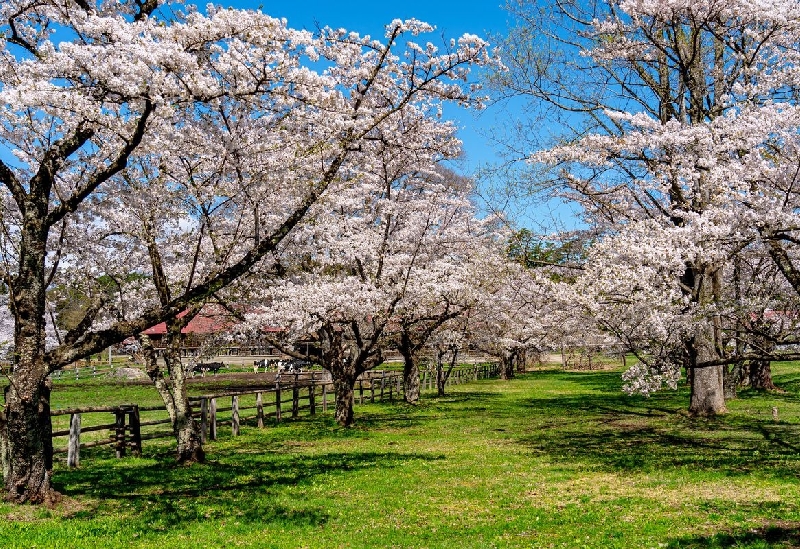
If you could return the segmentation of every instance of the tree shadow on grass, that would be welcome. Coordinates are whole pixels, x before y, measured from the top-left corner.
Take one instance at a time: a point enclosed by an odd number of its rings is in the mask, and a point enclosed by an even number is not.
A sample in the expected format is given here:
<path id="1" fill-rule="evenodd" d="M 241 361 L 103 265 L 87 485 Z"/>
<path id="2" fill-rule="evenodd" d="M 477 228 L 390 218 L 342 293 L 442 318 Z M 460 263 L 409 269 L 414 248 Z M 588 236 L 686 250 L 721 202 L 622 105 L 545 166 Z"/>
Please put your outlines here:
<path id="1" fill-rule="evenodd" d="M 99 502 L 94 508 L 77 511 L 67 520 L 83 520 L 104 514 L 115 515 L 121 510 L 130 515 L 133 529 L 163 531 L 184 528 L 188 525 L 214 519 L 263 524 L 274 523 L 286 526 L 318 526 L 328 522 L 328 506 L 320 505 L 305 489 L 316 484 L 318 479 L 363 470 L 400 468 L 412 463 L 441 460 L 445 456 L 381 452 L 328 453 L 316 455 L 300 455 L 252 452 L 188 467 L 177 466 L 167 458 L 156 460 L 149 459 L 107 460 L 93 463 L 91 467 L 59 473 L 56 488 L 67 496 Z"/>
<path id="2" fill-rule="evenodd" d="M 789 522 L 781 522 L 761 527 L 733 532 L 718 533 L 710 536 L 697 536 L 682 538 L 670 541 L 667 545 L 667 549 L 721 549 L 725 548 L 754 549 L 783 549 L 800 547 L 800 524 Z"/>
<path id="3" fill-rule="evenodd" d="M 685 394 L 673 393 L 660 394 L 648 399 L 628 396 L 609 388 L 609 376 L 618 374 L 597 373 L 578 376 L 568 374 L 568 381 L 579 384 L 582 391 L 554 395 L 548 398 L 525 398 L 518 401 L 518 414 L 534 425 L 518 442 L 529 448 L 534 454 L 551 456 L 566 461 L 581 459 L 611 471 L 650 471 L 685 468 L 699 471 L 720 472 L 731 475 L 744 475 L 755 471 L 780 478 L 796 478 L 800 471 L 800 449 L 795 441 L 800 440 L 800 426 L 739 414 L 733 414 L 712 418 L 692 418 L 684 411 L 688 400 Z"/>

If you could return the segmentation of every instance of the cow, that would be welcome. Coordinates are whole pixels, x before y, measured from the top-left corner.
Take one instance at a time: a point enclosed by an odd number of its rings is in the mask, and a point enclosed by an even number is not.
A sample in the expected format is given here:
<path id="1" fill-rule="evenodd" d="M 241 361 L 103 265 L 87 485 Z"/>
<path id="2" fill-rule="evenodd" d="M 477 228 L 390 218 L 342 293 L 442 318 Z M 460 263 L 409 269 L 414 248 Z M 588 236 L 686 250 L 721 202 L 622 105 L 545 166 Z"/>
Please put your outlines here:
<path id="1" fill-rule="evenodd" d="M 191 363 L 187 366 L 186 371 L 187 373 L 191 373 L 193 376 L 199 373 L 203 378 L 207 372 L 211 372 L 215 375 L 221 369 L 227 367 L 221 362 L 211 362 L 209 363 Z"/>

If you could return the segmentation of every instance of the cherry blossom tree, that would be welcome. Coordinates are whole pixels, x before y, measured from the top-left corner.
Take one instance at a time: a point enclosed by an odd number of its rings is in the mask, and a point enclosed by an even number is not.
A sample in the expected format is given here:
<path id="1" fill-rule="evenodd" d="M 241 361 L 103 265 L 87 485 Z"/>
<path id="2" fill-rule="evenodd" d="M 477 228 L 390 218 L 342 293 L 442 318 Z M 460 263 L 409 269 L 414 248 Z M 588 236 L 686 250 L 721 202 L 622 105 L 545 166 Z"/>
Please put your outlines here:
<path id="1" fill-rule="evenodd" d="M 736 0 L 656 2 L 642 1 L 565 1 L 550 5 L 522 0 L 513 7 L 526 22 L 509 41 L 509 71 L 496 79 L 513 93 L 525 94 L 538 100 L 543 112 L 556 113 L 576 131 L 554 147 L 529 157 L 539 167 L 552 169 L 546 184 L 583 207 L 586 221 L 611 246 L 618 245 L 621 251 L 646 231 L 678 247 L 671 252 L 660 246 L 641 246 L 628 260 L 641 269 L 672 273 L 660 310 L 674 309 L 679 291 L 683 300 L 680 317 L 692 320 L 673 332 L 680 340 L 680 352 L 663 354 L 675 359 L 640 371 L 642 375 L 674 377 L 675 369 L 683 365 L 689 369 L 692 388 L 690 411 L 698 415 L 725 412 L 720 307 L 726 292 L 724 273 L 734 255 L 755 238 L 754 230 L 761 225 L 763 234 L 773 227 L 775 189 L 793 164 L 778 159 L 774 152 L 793 142 L 797 127 L 793 97 L 787 93 L 795 74 L 800 6 L 791 0 L 758 4 Z M 620 294 L 635 303 L 637 285 Z M 531 17 L 540 6 L 550 17 Z M 617 285 L 599 292 L 614 293 L 622 289 Z M 604 268 L 613 271 L 618 264 L 607 263 Z M 676 271 L 673 257 L 683 263 Z"/>
<path id="2" fill-rule="evenodd" d="M 273 284 L 262 300 L 270 306 L 262 313 L 251 316 L 256 325 L 287 327 L 283 334 L 287 352 L 299 356 L 303 346 L 287 347 L 299 341 L 316 340 L 320 350 L 316 359 L 331 373 L 336 394 L 336 421 L 346 427 L 353 422 L 353 388 L 358 376 L 379 365 L 388 346 L 398 346 L 413 368 L 417 348 L 442 321 L 462 313 L 468 305 L 469 257 L 482 253 L 487 221 L 478 221 L 464 188 L 453 187 L 450 179 L 435 164 L 442 158 L 453 157 L 458 151 L 451 134 L 443 133 L 416 149 L 402 148 L 383 138 L 372 156 L 380 161 L 372 169 L 355 174 L 359 186 L 341 188 L 334 203 L 319 202 L 297 236 L 306 246 L 300 264 L 286 269 L 292 273 L 283 284 Z"/>
<path id="3" fill-rule="evenodd" d="M 469 321 L 466 332 L 470 345 L 500 360 L 500 375 L 502 379 L 512 379 L 517 368 L 526 364 L 530 353 L 538 353 L 555 345 L 555 338 L 560 322 L 553 315 L 560 311 L 558 285 L 545 275 L 534 270 L 527 269 L 518 263 L 506 259 L 482 266 L 486 283 L 482 285 L 474 306 L 470 312 Z"/>
<path id="4" fill-rule="evenodd" d="M 438 223 L 422 243 L 425 255 L 424 269 L 418 271 L 406 288 L 405 296 L 396 309 L 391 334 L 392 344 L 403 358 L 404 399 L 410 403 L 418 402 L 420 395 L 419 361 L 422 353 L 429 351 L 428 342 L 440 329 L 453 330 L 452 324 L 462 322 L 478 299 L 491 271 L 491 263 L 501 261 L 496 244 L 498 235 L 493 218 L 486 218 L 478 223 L 473 206 L 463 199 L 472 194 L 472 182 L 447 171 L 439 171 L 445 186 L 442 191 L 461 197 L 463 202 L 451 204 L 442 223 Z"/>
<path id="5" fill-rule="evenodd" d="M 348 180 L 368 158 L 371 143 L 385 135 L 394 140 L 402 133 L 410 144 L 432 139 L 427 133 L 449 125 L 436 121 L 442 101 L 471 102 L 465 83 L 470 65 L 487 61 L 486 43 L 469 35 L 438 48 L 413 42 L 413 36 L 433 29 L 420 21 L 391 22 L 382 41 L 328 28 L 316 34 L 288 29 L 284 22 L 256 12 L 210 8 L 204 13 L 180 3 L 163 10 L 159 1 L 10 0 L 1 4 L 0 75 L 0 180 L 3 184 L 2 277 L 8 289 L 14 324 L 14 365 L 0 418 L 0 455 L 6 496 L 16 502 L 48 502 L 57 497 L 51 486 L 47 376 L 55 371 L 222 294 L 234 282 L 288 246 L 287 236 L 334 183 Z M 45 344 L 45 306 L 48 289 L 56 287 L 77 289 L 89 301 L 84 316 L 50 349 Z M 196 430 L 181 388 L 174 385 L 166 400 L 181 403 L 170 410 L 176 432 Z M 192 436 L 179 437 L 178 458 L 188 460 L 202 458 Z M 167 361 L 168 377 L 180 383 L 179 361 Z"/>

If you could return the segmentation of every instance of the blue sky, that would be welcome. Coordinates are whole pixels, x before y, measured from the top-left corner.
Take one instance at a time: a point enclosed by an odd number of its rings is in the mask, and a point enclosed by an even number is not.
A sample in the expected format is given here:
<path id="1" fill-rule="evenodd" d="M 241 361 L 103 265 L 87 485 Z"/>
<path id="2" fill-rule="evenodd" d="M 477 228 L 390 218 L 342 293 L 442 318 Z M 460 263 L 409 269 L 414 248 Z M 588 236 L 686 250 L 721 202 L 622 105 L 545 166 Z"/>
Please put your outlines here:
<path id="1" fill-rule="evenodd" d="M 260 9 L 269 16 L 286 18 L 290 27 L 313 30 L 320 26 L 342 28 L 377 37 L 383 36 L 385 25 L 396 19 L 415 18 L 436 26 L 436 34 L 443 35 L 448 39 L 466 33 L 475 34 L 487 39 L 494 33 L 505 33 L 509 18 L 503 7 L 505 0 L 468 0 L 459 2 L 450 0 L 407 0 L 399 2 L 342 0 L 338 1 L 310 0 L 301 1 L 271 0 L 216 0 L 223 6 L 250 9 Z M 496 123 L 493 112 L 475 113 L 455 108 L 445 110 L 446 115 L 457 123 L 466 155 L 466 165 L 459 169 L 469 174 L 478 166 L 495 160 L 496 154 L 481 133 Z"/>
<path id="2" fill-rule="evenodd" d="M 415 18 L 432 24 L 449 37 L 462 34 L 466 32 L 483 35 L 489 32 L 497 32 L 506 29 L 507 13 L 501 8 L 505 0 L 468 0 L 464 2 L 435 0 L 407 0 L 399 2 L 338 1 L 309 0 L 293 2 L 269 0 L 224 0 L 219 4 L 242 8 L 259 9 L 271 16 L 287 18 L 290 26 L 297 28 L 315 29 L 317 22 L 322 26 L 343 27 L 364 34 L 368 33 L 374 35 L 382 34 L 384 26 L 396 18 L 404 19 Z"/>
<path id="3" fill-rule="evenodd" d="M 397 18 L 402 19 L 415 18 L 435 26 L 438 33 L 448 39 L 466 33 L 476 34 L 491 41 L 491 35 L 498 34 L 505 35 L 512 21 L 504 7 L 506 0 L 442 0 L 360 1 L 344 0 L 336 1 L 314 0 L 297 1 L 275 0 L 216 0 L 220 5 L 250 9 L 259 9 L 273 17 L 285 17 L 290 27 L 314 30 L 319 26 L 342 28 L 378 37 L 383 35 L 385 25 Z M 521 113 L 515 114 L 514 108 L 521 109 L 522 102 L 515 102 L 476 113 L 453 107 L 445 108 L 445 116 L 456 122 L 466 159 L 450 165 L 453 169 L 465 175 L 473 175 L 479 167 L 497 163 L 501 160 L 496 149 L 485 136 L 491 129 L 510 125 Z M 482 210 L 488 211 L 500 206 L 511 219 L 534 230 L 546 233 L 558 228 L 574 228 L 579 225 L 574 208 L 558 200 L 544 201 L 513 198 L 507 202 L 501 197 L 492 198 L 482 193 L 492 205 L 479 201 Z M 479 188 L 483 191 L 489 188 L 479 182 Z"/>

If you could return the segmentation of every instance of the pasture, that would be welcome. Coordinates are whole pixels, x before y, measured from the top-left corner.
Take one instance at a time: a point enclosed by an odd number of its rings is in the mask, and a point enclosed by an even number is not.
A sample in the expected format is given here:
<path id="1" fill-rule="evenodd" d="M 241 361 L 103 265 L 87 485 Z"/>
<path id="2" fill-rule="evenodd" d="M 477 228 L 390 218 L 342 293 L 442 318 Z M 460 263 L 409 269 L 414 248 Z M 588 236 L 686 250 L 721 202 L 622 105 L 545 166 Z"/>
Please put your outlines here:
<path id="1" fill-rule="evenodd" d="M 427 392 L 418 406 L 384 402 L 356 406 L 356 427 L 347 430 L 335 426 L 331 412 L 290 420 L 261 429 L 245 424 L 239 438 L 222 431 L 219 439 L 207 444 L 208 463 L 185 468 L 172 464 L 170 440 L 148 442 L 140 458 L 115 459 L 109 447 L 85 450 L 79 469 L 56 468 L 55 486 L 66 498 L 55 510 L 0 504 L 0 548 L 237 548 L 356 548 L 379 547 L 414 548 L 703 548 L 710 547 L 779 548 L 800 546 L 800 365 L 775 366 L 775 380 L 787 393 L 760 394 L 744 391 L 723 418 L 694 420 L 685 414 L 688 390 L 662 393 L 648 399 L 621 394 L 620 370 L 569 372 L 553 369 L 531 372 L 511 381 L 483 380 L 453 387 L 440 399 Z M 151 405 L 159 400 L 150 386 L 127 384 L 112 387 L 94 382 L 58 384 L 52 395 L 54 407 L 135 402 Z"/>

